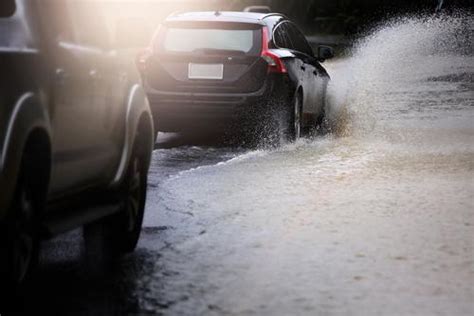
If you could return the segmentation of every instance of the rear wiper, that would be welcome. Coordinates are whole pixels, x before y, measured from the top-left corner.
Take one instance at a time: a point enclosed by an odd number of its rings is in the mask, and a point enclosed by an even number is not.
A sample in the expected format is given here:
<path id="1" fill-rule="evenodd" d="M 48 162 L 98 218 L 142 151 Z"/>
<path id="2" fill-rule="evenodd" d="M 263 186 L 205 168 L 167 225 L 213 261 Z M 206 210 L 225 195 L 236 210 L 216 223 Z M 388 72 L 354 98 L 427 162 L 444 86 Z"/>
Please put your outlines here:
<path id="1" fill-rule="evenodd" d="M 194 53 L 200 53 L 208 55 L 244 55 L 245 53 L 244 51 L 236 50 L 221 49 L 207 48 L 199 48 L 192 51 Z"/>

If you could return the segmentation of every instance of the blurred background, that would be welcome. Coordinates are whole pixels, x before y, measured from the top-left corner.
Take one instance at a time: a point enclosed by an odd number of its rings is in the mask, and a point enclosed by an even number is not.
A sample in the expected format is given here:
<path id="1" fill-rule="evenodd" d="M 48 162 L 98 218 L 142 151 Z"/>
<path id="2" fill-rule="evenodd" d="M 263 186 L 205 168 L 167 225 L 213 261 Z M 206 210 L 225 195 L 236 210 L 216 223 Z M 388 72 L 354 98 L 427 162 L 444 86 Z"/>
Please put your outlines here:
<path id="1" fill-rule="evenodd" d="M 243 11 L 246 7 L 258 5 L 270 7 L 272 11 L 282 13 L 286 15 L 300 26 L 313 44 L 327 44 L 339 47 L 343 47 L 348 45 L 382 21 L 401 15 L 412 14 L 420 15 L 425 14 L 435 14 L 442 11 L 454 11 L 458 8 L 473 9 L 473 0 L 400 0 L 396 1 L 386 0 L 297 0 L 293 1 L 283 0 L 95 0 L 100 2 L 108 24 L 112 34 L 115 34 L 114 42 L 125 47 L 135 46 L 142 47 L 147 45 L 153 33 L 164 18 L 173 12 L 186 11 L 214 10 Z"/>

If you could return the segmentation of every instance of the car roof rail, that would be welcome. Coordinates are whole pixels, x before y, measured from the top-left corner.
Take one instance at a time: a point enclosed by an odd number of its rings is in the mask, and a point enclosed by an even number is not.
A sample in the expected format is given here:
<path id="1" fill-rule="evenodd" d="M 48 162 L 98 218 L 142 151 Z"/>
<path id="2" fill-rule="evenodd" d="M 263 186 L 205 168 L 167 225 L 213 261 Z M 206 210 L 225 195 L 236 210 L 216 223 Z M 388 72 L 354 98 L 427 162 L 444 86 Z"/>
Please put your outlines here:
<path id="1" fill-rule="evenodd" d="M 263 14 L 271 13 L 272 11 L 272 10 L 269 6 L 263 5 L 250 5 L 252 6 L 248 6 L 243 9 L 243 12 L 264 13 Z"/>
<path id="2" fill-rule="evenodd" d="M 277 13 L 270 13 L 265 15 L 260 19 L 262 20 L 270 17 L 277 16 L 284 17 L 282 18 L 288 19 L 287 16 L 283 15 L 285 14 Z"/>

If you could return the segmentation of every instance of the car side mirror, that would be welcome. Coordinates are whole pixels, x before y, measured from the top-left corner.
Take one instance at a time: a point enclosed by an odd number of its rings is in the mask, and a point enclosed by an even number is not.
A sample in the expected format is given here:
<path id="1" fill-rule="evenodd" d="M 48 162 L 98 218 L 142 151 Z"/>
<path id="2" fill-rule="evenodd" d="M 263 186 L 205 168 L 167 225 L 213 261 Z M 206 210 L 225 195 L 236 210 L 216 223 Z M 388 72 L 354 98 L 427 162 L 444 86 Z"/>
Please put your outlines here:
<path id="1" fill-rule="evenodd" d="M 320 62 L 324 62 L 325 60 L 330 59 L 334 57 L 334 52 L 333 48 L 328 46 L 320 45 L 317 49 L 317 58 Z"/>

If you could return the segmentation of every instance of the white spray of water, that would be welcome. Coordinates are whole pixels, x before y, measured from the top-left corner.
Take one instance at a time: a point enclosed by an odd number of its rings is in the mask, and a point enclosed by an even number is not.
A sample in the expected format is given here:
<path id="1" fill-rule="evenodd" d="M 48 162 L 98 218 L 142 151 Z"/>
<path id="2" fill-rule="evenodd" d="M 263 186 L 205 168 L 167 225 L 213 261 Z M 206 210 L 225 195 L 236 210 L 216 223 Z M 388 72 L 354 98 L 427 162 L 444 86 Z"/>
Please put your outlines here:
<path id="1" fill-rule="evenodd" d="M 464 93 L 463 100 L 455 106 L 471 106 L 474 101 L 472 82 L 472 75 L 474 68 L 473 17 L 465 14 L 458 14 L 454 16 L 438 16 L 430 18 L 415 17 L 398 19 L 385 23 L 369 36 L 361 40 L 354 46 L 349 61 L 340 64 L 336 61 L 331 73 L 332 80 L 328 90 L 328 116 L 335 132 L 344 135 L 355 135 L 371 133 L 382 122 L 392 121 L 415 109 L 419 111 L 426 111 L 431 105 L 431 109 L 442 106 L 438 97 L 441 92 L 445 96 L 451 92 Z M 467 83 L 449 79 L 449 77 L 469 73 Z M 431 87 L 428 85 L 438 81 L 445 81 L 445 85 L 436 84 Z M 420 90 L 434 92 L 431 94 L 419 94 Z M 463 92 L 458 84 L 465 84 Z"/>

